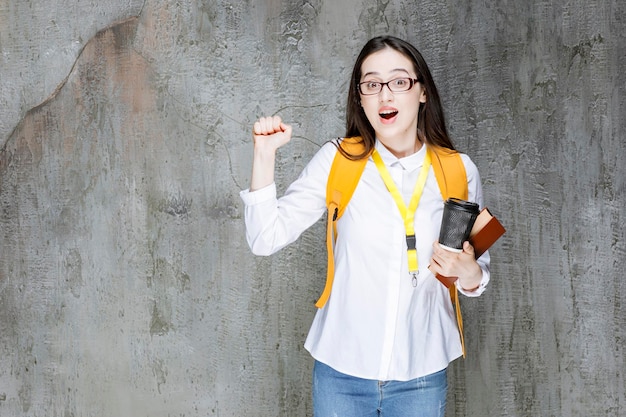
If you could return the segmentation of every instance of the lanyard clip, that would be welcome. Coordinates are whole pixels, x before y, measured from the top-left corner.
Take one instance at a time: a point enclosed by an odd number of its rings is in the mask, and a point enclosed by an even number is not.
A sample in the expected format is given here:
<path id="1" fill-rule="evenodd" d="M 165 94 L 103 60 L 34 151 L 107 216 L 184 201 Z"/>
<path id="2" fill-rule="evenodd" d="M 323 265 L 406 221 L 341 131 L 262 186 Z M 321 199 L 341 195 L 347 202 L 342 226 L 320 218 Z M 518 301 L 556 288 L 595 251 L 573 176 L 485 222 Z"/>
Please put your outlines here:
<path id="1" fill-rule="evenodd" d="M 406 239 L 407 247 L 408 250 L 416 250 L 416 238 L 414 234 L 412 235 L 406 235 Z"/>
<path id="2" fill-rule="evenodd" d="M 417 287 L 417 278 L 419 274 L 419 269 L 418 271 L 414 271 L 410 272 L 410 274 L 412 278 L 412 285 L 414 288 Z"/>

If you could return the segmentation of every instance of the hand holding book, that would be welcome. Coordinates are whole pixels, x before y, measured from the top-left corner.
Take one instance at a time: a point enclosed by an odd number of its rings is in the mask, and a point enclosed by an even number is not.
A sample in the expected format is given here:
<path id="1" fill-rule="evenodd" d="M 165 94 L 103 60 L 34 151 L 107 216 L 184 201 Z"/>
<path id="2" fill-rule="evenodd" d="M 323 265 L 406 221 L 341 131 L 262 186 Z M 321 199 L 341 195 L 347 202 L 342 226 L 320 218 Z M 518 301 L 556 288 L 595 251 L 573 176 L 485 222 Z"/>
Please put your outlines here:
<path id="1" fill-rule="evenodd" d="M 505 233 L 505 229 L 495 216 L 485 207 L 477 216 L 473 226 L 469 235 L 469 242 L 474 248 L 476 260 L 486 251 Z M 436 274 L 437 279 L 448 288 L 457 280 L 457 277 L 446 277 L 439 274 Z"/>

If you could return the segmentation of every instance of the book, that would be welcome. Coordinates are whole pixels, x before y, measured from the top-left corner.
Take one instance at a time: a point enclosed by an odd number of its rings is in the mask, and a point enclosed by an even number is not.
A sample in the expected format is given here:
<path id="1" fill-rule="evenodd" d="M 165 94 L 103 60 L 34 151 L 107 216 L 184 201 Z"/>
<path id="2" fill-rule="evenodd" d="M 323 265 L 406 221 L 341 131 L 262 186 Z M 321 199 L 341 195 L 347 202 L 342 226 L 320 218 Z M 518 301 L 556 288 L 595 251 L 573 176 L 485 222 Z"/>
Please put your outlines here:
<path id="1" fill-rule="evenodd" d="M 470 244 L 474 247 L 475 255 L 477 260 L 486 251 L 504 234 L 506 230 L 497 218 L 485 207 L 479 214 L 476 219 L 470 233 L 469 240 Z M 448 288 L 457 280 L 457 277 L 446 277 L 436 273 L 436 278 L 445 286 Z"/>

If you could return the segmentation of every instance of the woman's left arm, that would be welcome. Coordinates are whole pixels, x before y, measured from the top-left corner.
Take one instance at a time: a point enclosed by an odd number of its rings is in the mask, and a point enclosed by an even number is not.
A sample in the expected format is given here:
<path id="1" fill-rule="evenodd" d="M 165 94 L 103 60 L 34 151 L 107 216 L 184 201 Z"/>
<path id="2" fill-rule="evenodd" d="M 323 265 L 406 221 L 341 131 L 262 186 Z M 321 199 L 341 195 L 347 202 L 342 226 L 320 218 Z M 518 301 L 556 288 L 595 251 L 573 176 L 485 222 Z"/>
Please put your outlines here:
<path id="1" fill-rule="evenodd" d="M 477 296 L 483 293 L 490 278 L 489 264 L 490 258 L 488 251 L 482 254 L 480 258 L 476 261 L 474 249 L 470 243 L 466 241 L 464 243 L 462 252 L 458 253 L 451 252 L 440 247 L 438 242 L 433 243 L 433 253 L 429 268 L 431 272 L 451 277 L 455 276 L 458 277 L 456 284 L 460 292 L 468 296 Z M 465 166 L 468 184 L 468 200 L 477 203 L 482 210 L 483 206 L 483 195 L 480 178 L 477 167 L 467 155 L 462 154 L 463 161 Z"/>

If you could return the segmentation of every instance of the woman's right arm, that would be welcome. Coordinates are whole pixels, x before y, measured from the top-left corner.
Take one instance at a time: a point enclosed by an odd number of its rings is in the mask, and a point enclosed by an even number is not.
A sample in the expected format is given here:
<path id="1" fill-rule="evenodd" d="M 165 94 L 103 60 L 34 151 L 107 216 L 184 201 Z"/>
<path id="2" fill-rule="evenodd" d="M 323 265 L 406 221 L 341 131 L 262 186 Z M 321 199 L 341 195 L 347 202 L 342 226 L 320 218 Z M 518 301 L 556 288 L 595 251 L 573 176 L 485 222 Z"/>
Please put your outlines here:
<path id="1" fill-rule="evenodd" d="M 274 180 L 274 170 L 276 150 L 288 142 L 291 136 L 291 127 L 281 122 L 279 117 L 260 118 L 255 124 L 253 133 L 254 141 L 254 151 L 251 183 L 249 190 L 243 190 L 240 194 L 245 205 L 244 214 L 247 241 L 253 253 L 257 255 L 270 255 L 296 240 L 301 233 L 317 221 L 326 212 L 326 184 L 331 163 L 336 151 L 335 146 L 329 143 L 323 146 L 308 163 L 298 178 L 287 189 L 283 197 L 277 198 Z"/>

